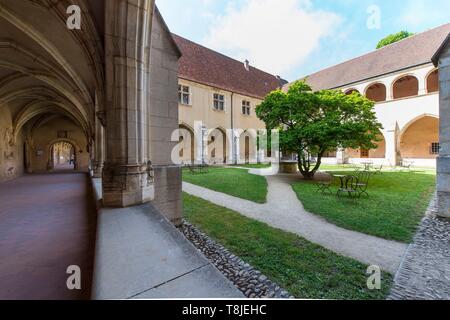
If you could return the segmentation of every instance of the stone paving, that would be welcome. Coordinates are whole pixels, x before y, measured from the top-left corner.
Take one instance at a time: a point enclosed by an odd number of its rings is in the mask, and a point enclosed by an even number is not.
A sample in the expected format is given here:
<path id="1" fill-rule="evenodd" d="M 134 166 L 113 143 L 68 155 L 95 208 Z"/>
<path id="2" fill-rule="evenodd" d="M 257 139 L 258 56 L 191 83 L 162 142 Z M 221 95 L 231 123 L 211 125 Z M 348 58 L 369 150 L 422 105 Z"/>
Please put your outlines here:
<path id="1" fill-rule="evenodd" d="M 221 245 L 217 243 L 200 231 L 194 226 L 185 220 L 179 230 L 193 243 L 195 247 L 203 253 L 247 298 L 283 298 L 281 299 L 294 298 L 288 292 L 260 272 L 238 257 L 234 255 Z"/>
<path id="2" fill-rule="evenodd" d="M 389 299 L 396 300 L 450 300 L 450 219 L 440 218 L 436 216 L 436 200 L 433 200 L 412 243 L 408 249 L 404 259 L 395 278 L 394 283 Z"/>
<path id="3" fill-rule="evenodd" d="M 316 215 L 310 213 L 306 211 L 290 185 L 301 178 L 296 175 L 279 175 L 275 176 L 267 176 L 269 190 L 266 204 L 259 204 L 183 182 L 183 191 L 216 204 L 240 213 L 245 216 L 265 223 L 279 229 L 291 232 L 344 256 L 350 257 L 368 265 L 376 265 L 392 274 L 396 273 L 408 246 L 406 244 L 388 240 L 341 228 Z"/>
<path id="4" fill-rule="evenodd" d="M 96 212 L 87 174 L 68 173 L 27 175 L 0 185 L 0 299 L 45 299 L 71 300 L 76 299 L 90 300 L 93 267 L 96 229 Z M 66 283 L 68 276 L 66 270 L 71 264 L 81 267 L 81 290 L 68 290 Z"/>

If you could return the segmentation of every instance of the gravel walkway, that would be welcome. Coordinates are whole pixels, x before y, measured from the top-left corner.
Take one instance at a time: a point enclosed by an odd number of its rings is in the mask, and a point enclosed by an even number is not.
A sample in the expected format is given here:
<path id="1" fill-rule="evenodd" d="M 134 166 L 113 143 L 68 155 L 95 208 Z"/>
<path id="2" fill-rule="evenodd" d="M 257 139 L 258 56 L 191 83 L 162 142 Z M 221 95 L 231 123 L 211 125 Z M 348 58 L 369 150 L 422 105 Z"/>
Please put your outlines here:
<path id="1" fill-rule="evenodd" d="M 292 183 L 299 180 L 300 176 L 284 175 L 276 176 L 267 176 L 269 190 L 266 204 L 259 204 L 217 192 L 191 184 L 183 182 L 183 191 L 195 196 L 240 213 L 245 216 L 268 224 L 272 226 L 298 235 L 344 256 L 353 258 L 368 265 L 376 265 L 388 272 L 395 274 L 406 251 L 408 245 L 383 239 L 338 227 L 313 214 L 306 212 L 291 186 Z"/>
<path id="2" fill-rule="evenodd" d="M 415 238 L 408 250 L 397 274 L 394 283 L 389 299 L 396 300 L 450 300 L 450 219 L 440 218 L 436 216 L 436 199 L 431 204 Z"/>
<path id="3" fill-rule="evenodd" d="M 290 299 L 295 298 L 285 290 L 253 267 L 238 257 L 234 255 L 221 245 L 211 239 L 185 220 L 179 229 L 195 246 L 199 250 L 248 298 L 273 298 Z"/>

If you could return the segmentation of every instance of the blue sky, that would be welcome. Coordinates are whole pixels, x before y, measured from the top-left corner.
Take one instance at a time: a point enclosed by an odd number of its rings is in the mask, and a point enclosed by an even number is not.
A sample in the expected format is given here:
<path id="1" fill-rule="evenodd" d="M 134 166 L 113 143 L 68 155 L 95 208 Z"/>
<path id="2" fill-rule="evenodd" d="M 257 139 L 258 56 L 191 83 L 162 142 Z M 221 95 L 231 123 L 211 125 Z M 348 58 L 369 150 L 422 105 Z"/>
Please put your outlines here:
<path id="1" fill-rule="evenodd" d="M 445 0 L 278 0 L 155 0 L 171 31 L 199 43 L 242 61 L 248 58 L 252 65 L 268 72 L 279 75 L 291 81 L 314 72 L 374 50 L 378 41 L 388 34 L 404 30 L 419 32 L 450 22 L 450 1 Z"/>

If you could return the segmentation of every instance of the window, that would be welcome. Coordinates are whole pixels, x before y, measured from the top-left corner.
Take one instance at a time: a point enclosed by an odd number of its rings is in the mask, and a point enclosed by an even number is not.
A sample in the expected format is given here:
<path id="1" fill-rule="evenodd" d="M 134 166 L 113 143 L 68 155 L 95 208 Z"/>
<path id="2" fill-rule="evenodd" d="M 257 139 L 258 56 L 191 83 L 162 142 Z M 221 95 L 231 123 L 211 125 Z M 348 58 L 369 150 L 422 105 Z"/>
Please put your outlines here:
<path id="1" fill-rule="evenodd" d="M 214 94 L 213 97 L 213 106 L 215 110 L 217 110 L 224 111 L 225 107 L 225 99 L 224 95 L 218 94 Z"/>
<path id="2" fill-rule="evenodd" d="M 369 158 L 369 150 L 365 149 L 361 149 L 360 152 L 360 157 L 363 158 Z"/>
<path id="3" fill-rule="evenodd" d="M 242 103 L 242 114 L 246 115 L 250 115 L 251 110 L 250 106 L 250 102 L 248 101 L 243 100 Z"/>
<path id="4" fill-rule="evenodd" d="M 438 155 L 440 151 L 440 144 L 436 142 L 437 143 L 432 143 L 431 146 L 431 150 L 430 150 L 432 155 Z"/>
<path id="5" fill-rule="evenodd" d="M 188 86 L 179 85 L 178 88 L 178 99 L 180 104 L 189 105 L 191 104 L 191 98 L 190 87 Z"/>

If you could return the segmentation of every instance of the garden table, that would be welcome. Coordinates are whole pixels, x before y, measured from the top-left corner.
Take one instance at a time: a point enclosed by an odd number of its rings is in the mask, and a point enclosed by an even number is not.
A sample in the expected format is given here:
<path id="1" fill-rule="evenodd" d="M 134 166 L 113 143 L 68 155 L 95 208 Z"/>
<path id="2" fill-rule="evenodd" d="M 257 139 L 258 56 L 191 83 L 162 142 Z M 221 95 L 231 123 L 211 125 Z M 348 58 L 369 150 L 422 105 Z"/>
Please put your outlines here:
<path id="1" fill-rule="evenodd" d="M 373 162 L 361 162 L 362 166 L 363 164 L 365 168 L 365 171 L 370 171 L 370 168 L 373 164 Z"/>

